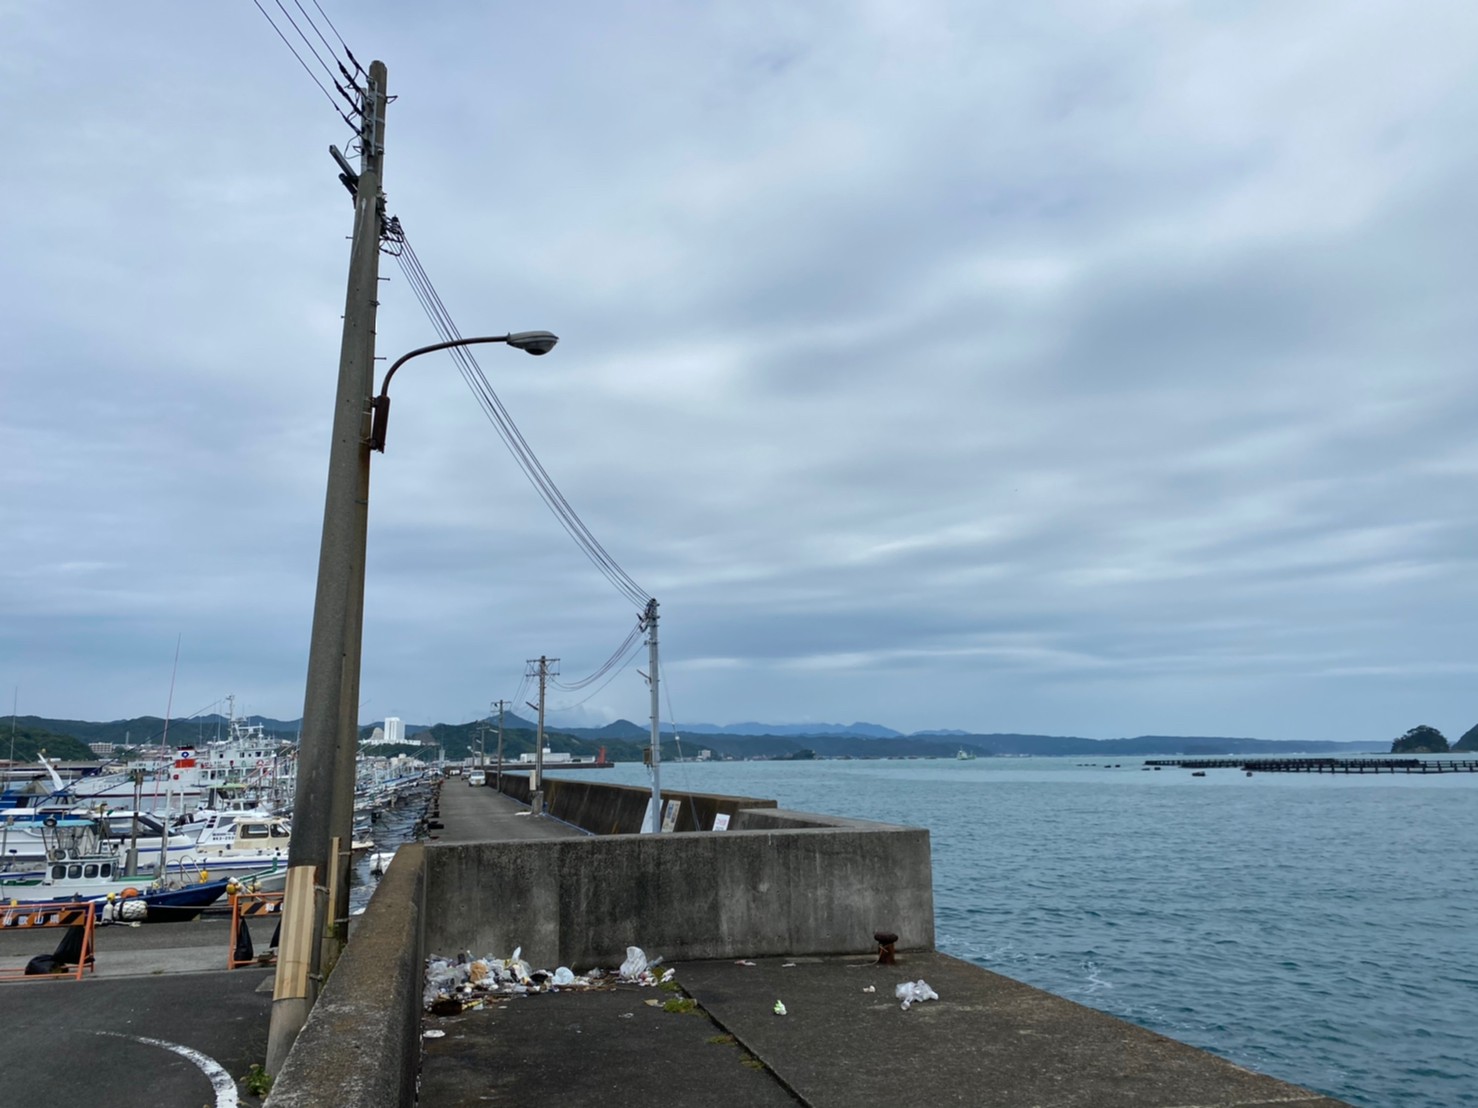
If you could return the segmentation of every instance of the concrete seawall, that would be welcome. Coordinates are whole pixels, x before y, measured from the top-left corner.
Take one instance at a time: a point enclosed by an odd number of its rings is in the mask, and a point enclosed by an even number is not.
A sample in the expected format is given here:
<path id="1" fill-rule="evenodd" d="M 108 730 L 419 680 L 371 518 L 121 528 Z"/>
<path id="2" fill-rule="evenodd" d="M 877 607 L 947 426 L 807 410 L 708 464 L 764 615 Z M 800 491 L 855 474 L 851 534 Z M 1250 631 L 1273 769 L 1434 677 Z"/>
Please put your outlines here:
<path id="1" fill-rule="evenodd" d="M 321 1108 L 325 1105 L 365 1108 L 415 1104 L 420 1052 L 422 982 L 424 974 L 423 933 L 426 875 L 420 844 L 401 847 L 363 915 L 354 922 L 352 937 L 274 1083 L 270 1101 L 274 1108 Z"/>
<path id="2" fill-rule="evenodd" d="M 275 1108 L 332 1104 L 349 1108 L 413 1105 L 420 1057 L 421 995 L 426 955 L 468 950 L 509 954 L 518 945 L 534 966 L 609 967 L 619 965 L 629 944 L 664 955 L 667 961 L 776 955 L 863 953 L 877 948 L 872 932 L 883 927 L 900 935 L 900 946 L 931 951 L 935 940 L 928 831 L 780 811 L 773 807 L 749 809 L 730 796 L 712 808 L 732 813 L 732 831 L 590 837 L 570 830 L 565 838 L 405 845 L 400 848 L 332 974 L 274 1086 L 269 1102 Z M 586 811 L 631 813 L 630 789 L 605 785 L 621 794 L 590 804 L 587 789 L 569 789 L 566 797 L 585 795 Z M 458 800 L 481 790 L 458 791 Z"/>
<path id="3" fill-rule="evenodd" d="M 426 948 L 444 954 L 463 949 L 509 953 L 518 945 L 535 965 L 583 967 L 619 964 L 631 944 L 662 953 L 670 960 L 864 952 L 876 946 L 873 933 L 881 928 L 899 934 L 902 947 L 933 949 L 934 919 L 928 833 L 921 829 L 818 820 L 805 827 L 744 831 L 749 812 L 740 812 L 737 830 L 671 835 L 623 835 L 534 842 L 432 845 L 427 848 Z"/>
<path id="4" fill-rule="evenodd" d="M 648 806 L 651 789 L 610 784 L 584 778 L 546 777 L 544 781 L 545 811 L 555 818 L 595 835 L 635 834 L 641 831 Z M 775 801 L 756 798 L 677 791 L 663 792 L 664 802 L 679 801 L 675 832 L 712 831 L 717 815 L 728 815 L 732 821 L 740 810 L 777 807 Z M 530 776 L 505 772 L 502 778 L 502 792 L 523 804 L 530 802 Z M 490 788 L 495 778 L 489 777 Z"/>

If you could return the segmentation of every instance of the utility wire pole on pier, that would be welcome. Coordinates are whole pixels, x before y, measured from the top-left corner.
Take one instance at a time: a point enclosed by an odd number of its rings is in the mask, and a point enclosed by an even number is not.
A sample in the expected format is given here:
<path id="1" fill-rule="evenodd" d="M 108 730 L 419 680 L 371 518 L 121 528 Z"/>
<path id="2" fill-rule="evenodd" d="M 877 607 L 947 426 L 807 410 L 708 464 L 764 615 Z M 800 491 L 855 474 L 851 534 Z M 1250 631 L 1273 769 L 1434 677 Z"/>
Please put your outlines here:
<path id="1" fill-rule="evenodd" d="M 542 783 L 545 712 L 547 677 L 558 674 L 557 666 L 560 659 L 542 656 L 538 659 L 528 659 L 529 670 L 527 676 L 537 676 L 539 683 L 538 703 L 528 705 L 537 710 L 536 750 L 531 792 L 531 815 L 538 816 L 543 814 L 543 798 Z"/>
<path id="2" fill-rule="evenodd" d="M 649 656 L 649 674 L 645 675 L 649 684 L 651 703 L 651 755 L 652 795 L 648 822 L 642 830 L 661 833 L 660 736 L 658 624 L 657 601 L 652 597 L 648 601 L 642 617 L 642 623 L 648 634 Z"/>
<path id="3" fill-rule="evenodd" d="M 498 731 L 496 788 L 501 792 L 501 779 L 503 764 L 503 740 L 504 708 L 509 703 L 501 699 L 494 704 L 498 711 Z"/>
<path id="4" fill-rule="evenodd" d="M 382 61 L 370 64 L 360 102 L 360 167 L 357 175 L 337 150 L 329 148 L 344 170 L 339 177 L 353 195 L 355 212 L 316 593 L 297 772 L 279 955 L 267 1049 L 267 1072 L 278 1074 L 345 939 L 348 896 L 348 864 L 352 826 L 369 481 L 369 445 L 380 246 L 384 219 L 382 180 L 387 73 Z"/>

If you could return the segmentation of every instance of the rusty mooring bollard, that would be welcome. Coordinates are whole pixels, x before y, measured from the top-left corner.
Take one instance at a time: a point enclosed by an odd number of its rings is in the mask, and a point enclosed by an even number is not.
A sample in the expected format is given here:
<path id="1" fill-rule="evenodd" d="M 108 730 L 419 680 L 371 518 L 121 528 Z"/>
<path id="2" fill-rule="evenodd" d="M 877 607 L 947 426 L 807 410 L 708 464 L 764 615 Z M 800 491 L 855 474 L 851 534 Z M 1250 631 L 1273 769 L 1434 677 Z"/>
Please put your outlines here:
<path id="1" fill-rule="evenodd" d="M 883 965 L 895 965 L 895 952 L 894 948 L 898 938 L 894 933 L 882 931 L 876 931 L 873 936 L 879 945 L 879 950 L 876 964 Z"/>

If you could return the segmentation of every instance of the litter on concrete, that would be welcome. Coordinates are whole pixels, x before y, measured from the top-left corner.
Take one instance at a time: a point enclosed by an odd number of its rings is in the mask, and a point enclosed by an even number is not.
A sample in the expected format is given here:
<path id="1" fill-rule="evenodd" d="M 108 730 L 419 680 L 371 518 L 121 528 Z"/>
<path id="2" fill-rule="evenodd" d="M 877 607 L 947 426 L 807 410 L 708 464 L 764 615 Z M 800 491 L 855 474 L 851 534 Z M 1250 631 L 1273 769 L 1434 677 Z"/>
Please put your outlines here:
<path id="1" fill-rule="evenodd" d="M 661 955 L 649 959 L 640 947 L 627 947 L 627 957 L 618 970 L 619 979 L 624 982 L 646 986 L 664 984 L 672 980 L 675 971 L 670 967 L 658 974 L 657 970 L 663 960 Z"/>
<path id="2" fill-rule="evenodd" d="M 904 982 L 897 985 L 895 991 L 895 995 L 901 1002 L 901 1009 L 907 1011 L 911 1004 L 939 998 L 937 993 L 922 979 L 915 982 Z"/>
<path id="3" fill-rule="evenodd" d="M 787 1015 L 787 1010 L 782 1001 L 777 999 L 774 1006 L 774 1013 L 781 1016 Z"/>
<path id="4" fill-rule="evenodd" d="M 675 972 L 671 967 L 659 971 L 660 957 L 649 960 L 640 948 L 630 947 L 625 961 L 616 974 L 598 967 L 584 974 L 576 974 L 569 967 L 561 966 L 552 971 L 533 969 L 523 958 L 520 946 L 506 960 L 490 955 L 478 958 L 466 951 L 454 957 L 432 956 L 427 959 L 423 1004 L 426 1010 L 439 1015 L 449 1015 L 483 1007 L 502 998 L 558 991 L 562 989 L 610 987 L 616 980 L 646 986 L 665 984 L 673 979 Z"/>

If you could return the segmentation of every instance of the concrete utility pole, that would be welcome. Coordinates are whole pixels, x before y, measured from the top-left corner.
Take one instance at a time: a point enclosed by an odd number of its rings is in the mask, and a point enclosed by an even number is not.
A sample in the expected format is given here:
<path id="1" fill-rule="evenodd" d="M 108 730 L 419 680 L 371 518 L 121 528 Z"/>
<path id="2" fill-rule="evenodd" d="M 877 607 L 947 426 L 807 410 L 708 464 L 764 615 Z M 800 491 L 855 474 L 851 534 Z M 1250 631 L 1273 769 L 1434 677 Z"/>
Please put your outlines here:
<path id="1" fill-rule="evenodd" d="M 647 676 L 650 692 L 651 716 L 651 754 L 652 792 L 650 820 L 645 830 L 659 833 L 662 828 L 660 773 L 660 733 L 658 629 L 657 600 L 649 599 L 642 617 L 643 624 L 648 634 L 649 656 L 649 672 Z"/>
<path id="2" fill-rule="evenodd" d="M 501 778 L 503 763 L 503 739 L 504 709 L 508 702 L 501 699 L 494 704 L 498 711 L 498 724 L 497 769 L 496 788 L 501 792 Z"/>
<path id="3" fill-rule="evenodd" d="M 361 104 L 361 166 L 356 175 L 336 149 L 330 149 L 345 171 L 340 178 L 354 195 L 355 212 L 319 564 L 297 772 L 280 943 L 267 1052 L 267 1071 L 278 1074 L 343 943 L 347 910 L 349 842 L 352 824 L 369 479 L 369 445 L 380 244 L 384 217 L 381 189 L 387 80 L 386 66 L 377 60 L 369 68 Z"/>
<path id="4" fill-rule="evenodd" d="M 557 669 L 550 668 L 557 666 L 559 659 L 541 658 L 527 660 L 530 667 L 527 676 L 538 676 L 539 686 L 538 704 L 528 704 L 537 711 L 536 749 L 531 796 L 531 815 L 538 816 L 543 814 L 543 802 L 542 781 L 545 713 L 547 677 L 557 674 Z"/>

